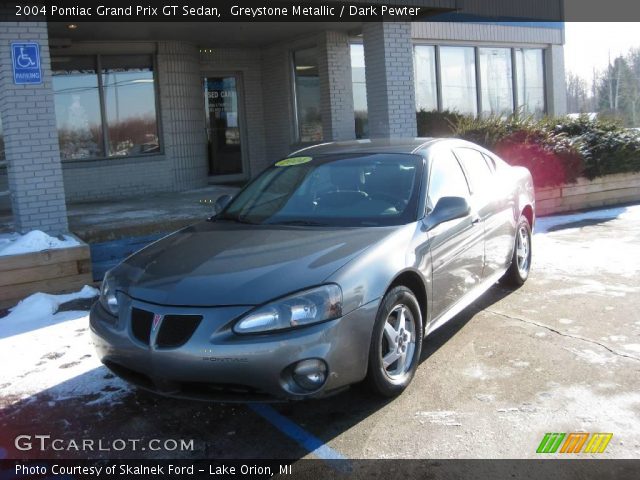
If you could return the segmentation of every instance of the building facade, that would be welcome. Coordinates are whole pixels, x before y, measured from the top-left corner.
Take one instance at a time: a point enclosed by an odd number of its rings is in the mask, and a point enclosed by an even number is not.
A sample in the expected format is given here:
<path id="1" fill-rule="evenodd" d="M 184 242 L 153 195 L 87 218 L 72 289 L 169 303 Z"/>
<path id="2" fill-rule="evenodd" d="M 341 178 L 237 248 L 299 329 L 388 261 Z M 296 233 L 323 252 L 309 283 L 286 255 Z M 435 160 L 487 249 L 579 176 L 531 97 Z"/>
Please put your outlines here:
<path id="1" fill-rule="evenodd" d="M 564 79 L 562 24 L 500 21 L 452 17 L 409 22 L 294 24 L 66 24 L 41 22 L 0 24 L 0 191 L 0 207 L 12 210 L 17 231 L 38 228 L 55 234 L 67 230 L 66 204 L 197 188 L 213 183 L 246 181 L 278 159 L 303 145 L 356 138 L 416 136 L 416 110 L 451 110 L 472 115 L 504 115 L 517 109 L 536 115 L 564 113 L 566 107 Z M 11 43 L 28 41 L 39 43 L 43 79 L 39 85 L 16 85 L 12 72 Z"/>

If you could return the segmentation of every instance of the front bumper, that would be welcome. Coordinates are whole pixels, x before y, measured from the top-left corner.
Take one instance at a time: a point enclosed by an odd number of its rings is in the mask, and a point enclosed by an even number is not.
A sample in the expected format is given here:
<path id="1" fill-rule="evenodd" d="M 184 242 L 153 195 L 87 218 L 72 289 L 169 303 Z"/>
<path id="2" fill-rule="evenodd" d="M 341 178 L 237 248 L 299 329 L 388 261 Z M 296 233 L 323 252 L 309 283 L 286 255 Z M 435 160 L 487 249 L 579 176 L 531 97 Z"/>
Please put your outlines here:
<path id="1" fill-rule="evenodd" d="M 254 335 L 235 335 L 231 328 L 235 320 L 248 311 L 252 307 L 172 307 L 149 304 L 120 295 L 120 313 L 117 319 L 109 315 L 97 301 L 91 309 L 90 320 L 92 339 L 101 361 L 120 377 L 140 387 L 166 396 L 215 401 L 272 401 L 321 397 L 337 392 L 348 385 L 362 380 L 366 374 L 370 341 L 378 305 L 378 300 L 363 306 L 338 319 L 319 324 L 283 332 Z M 148 344 L 141 342 L 132 332 L 131 311 L 135 308 L 161 315 L 202 315 L 202 320 L 185 344 L 174 348 L 159 348 L 152 339 Z M 304 359 L 321 359 L 327 364 L 327 379 L 320 389 L 310 392 L 302 390 L 291 378 L 292 365 Z"/>

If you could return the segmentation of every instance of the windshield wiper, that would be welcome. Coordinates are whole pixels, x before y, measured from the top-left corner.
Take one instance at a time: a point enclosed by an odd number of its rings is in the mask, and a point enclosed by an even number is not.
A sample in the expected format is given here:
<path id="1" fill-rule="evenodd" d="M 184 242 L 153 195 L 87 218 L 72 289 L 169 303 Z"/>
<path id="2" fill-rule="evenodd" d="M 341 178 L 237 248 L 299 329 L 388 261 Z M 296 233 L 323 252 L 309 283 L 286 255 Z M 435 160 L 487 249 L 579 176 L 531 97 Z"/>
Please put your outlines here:
<path id="1" fill-rule="evenodd" d="M 328 226 L 328 224 L 311 220 L 303 220 L 292 220 L 269 223 L 272 225 L 281 225 L 302 226 Z"/>
<path id="2" fill-rule="evenodd" d="M 243 224 L 256 225 L 256 223 L 245 220 L 244 217 L 232 216 L 225 216 L 219 217 L 214 215 L 208 218 L 209 221 L 228 221 Z"/>

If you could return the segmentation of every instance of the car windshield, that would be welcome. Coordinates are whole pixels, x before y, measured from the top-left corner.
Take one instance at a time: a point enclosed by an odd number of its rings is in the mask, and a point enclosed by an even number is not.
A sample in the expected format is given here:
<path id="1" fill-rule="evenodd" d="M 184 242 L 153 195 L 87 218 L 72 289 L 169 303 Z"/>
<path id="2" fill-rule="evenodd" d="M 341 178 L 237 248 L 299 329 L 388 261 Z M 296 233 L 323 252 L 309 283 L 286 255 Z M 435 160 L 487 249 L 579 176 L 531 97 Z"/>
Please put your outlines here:
<path id="1" fill-rule="evenodd" d="M 215 218 L 254 224 L 268 224 L 314 226 L 382 226 L 406 224 L 416 220 L 421 175 L 423 162 L 420 156 L 409 154 L 347 154 L 341 155 L 303 156 L 284 159 L 265 171 L 252 182 Z"/>

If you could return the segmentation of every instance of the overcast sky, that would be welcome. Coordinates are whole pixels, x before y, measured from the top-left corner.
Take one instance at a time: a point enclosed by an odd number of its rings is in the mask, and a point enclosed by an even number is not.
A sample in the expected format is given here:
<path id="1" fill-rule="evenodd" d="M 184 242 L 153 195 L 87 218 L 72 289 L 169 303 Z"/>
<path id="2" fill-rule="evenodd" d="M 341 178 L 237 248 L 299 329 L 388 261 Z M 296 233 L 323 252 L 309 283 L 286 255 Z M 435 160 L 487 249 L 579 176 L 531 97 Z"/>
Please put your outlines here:
<path id="1" fill-rule="evenodd" d="M 599 22 L 595 23 L 581 22 L 566 22 L 565 27 L 565 68 L 567 72 L 572 72 L 581 76 L 590 82 L 593 77 L 593 69 L 602 70 L 608 65 L 610 53 L 612 61 L 616 56 L 626 53 L 631 47 L 640 47 L 640 23 L 625 23 L 619 22 L 611 23 Z"/>

